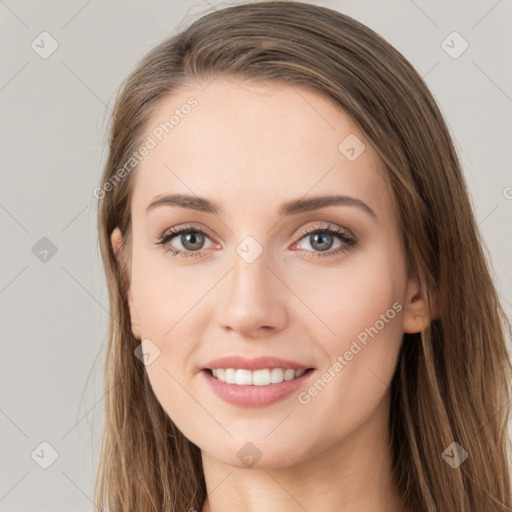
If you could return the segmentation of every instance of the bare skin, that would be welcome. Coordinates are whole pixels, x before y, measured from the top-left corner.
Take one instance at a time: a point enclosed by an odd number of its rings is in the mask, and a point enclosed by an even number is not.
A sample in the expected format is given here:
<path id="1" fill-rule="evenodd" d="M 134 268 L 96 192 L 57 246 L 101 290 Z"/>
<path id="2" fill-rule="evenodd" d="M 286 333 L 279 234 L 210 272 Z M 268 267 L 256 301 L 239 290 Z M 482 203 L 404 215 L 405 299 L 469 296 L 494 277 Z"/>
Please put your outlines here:
<path id="1" fill-rule="evenodd" d="M 132 244 L 129 283 L 129 302 L 134 336 L 158 346 L 159 355 L 146 369 L 157 400 L 184 435 L 201 449 L 208 495 L 201 512 L 290 512 L 321 510 L 325 512 L 405 512 L 392 477 L 388 427 L 390 383 L 395 370 L 403 333 L 419 331 L 430 321 L 417 279 L 406 275 L 406 264 L 392 197 L 375 151 L 346 114 L 327 99 L 312 92 L 275 84 L 252 84 L 218 78 L 207 87 L 199 83 L 168 98 L 158 109 L 147 131 L 169 118 L 168 114 L 194 96 L 199 104 L 142 160 L 136 172 L 132 201 Z M 302 390 L 266 407 L 250 408 L 228 404 L 212 392 L 202 371 L 209 360 L 228 355 L 241 355 L 249 358 L 268 355 L 301 362 L 314 369 Z M 356 204 L 333 205 L 286 216 L 278 214 L 282 202 L 334 194 L 349 196 L 364 202 L 375 214 Z M 165 204 L 146 210 L 161 193 L 202 196 L 216 203 L 221 211 L 215 214 Z M 190 226 L 205 232 L 198 256 L 179 233 L 166 242 L 166 247 L 182 251 L 183 257 L 172 254 L 156 242 L 170 227 Z M 333 245 L 325 252 L 312 235 L 301 232 L 303 227 L 338 228 L 356 240 L 352 246 L 336 235 L 323 239 Z M 252 237 L 263 251 L 250 264 L 235 250 L 246 237 Z M 237 455 L 248 442 L 257 447 L 262 457 L 249 468 Z M 354 152 L 338 149 L 341 142 L 352 133 L 366 146 L 353 161 Z M 371 326 L 378 331 L 352 356 L 344 356 Z M 317 393 L 309 389 L 330 370 L 331 380 Z M 120 255 L 121 234 L 117 228 L 112 235 L 114 250 Z M 342 370 L 332 370 L 339 355 L 343 358 Z"/>

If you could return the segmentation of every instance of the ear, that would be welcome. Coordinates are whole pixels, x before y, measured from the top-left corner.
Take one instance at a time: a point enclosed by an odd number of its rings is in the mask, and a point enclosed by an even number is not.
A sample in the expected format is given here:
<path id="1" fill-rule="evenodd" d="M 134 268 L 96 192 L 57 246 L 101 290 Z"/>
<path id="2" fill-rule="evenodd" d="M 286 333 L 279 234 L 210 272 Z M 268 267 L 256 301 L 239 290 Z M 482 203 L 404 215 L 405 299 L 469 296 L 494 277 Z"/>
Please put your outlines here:
<path id="1" fill-rule="evenodd" d="M 132 332 L 135 338 L 141 339 L 139 318 L 134 303 L 131 288 L 131 282 L 126 269 L 126 260 L 125 248 L 123 244 L 123 238 L 120 230 L 117 226 L 111 234 L 111 243 L 122 277 L 124 285 L 124 289 L 127 299 L 131 321 Z"/>
<path id="2" fill-rule="evenodd" d="M 407 333 L 415 333 L 420 332 L 428 326 L 431 320 L 426 298 L 418 280 L 415 278 L 409 280 L 406 301 L 404 309 L 403 324 L 403 330 Z"/>

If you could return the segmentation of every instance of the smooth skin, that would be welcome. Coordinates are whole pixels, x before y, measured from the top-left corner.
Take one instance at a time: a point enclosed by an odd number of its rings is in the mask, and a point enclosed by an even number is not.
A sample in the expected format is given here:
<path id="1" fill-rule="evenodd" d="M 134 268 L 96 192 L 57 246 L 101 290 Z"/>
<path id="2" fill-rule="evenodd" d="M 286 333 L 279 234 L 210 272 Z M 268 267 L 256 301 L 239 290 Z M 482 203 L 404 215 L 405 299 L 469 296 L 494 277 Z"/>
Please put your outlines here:
<path id="1" fill-rule="evenodd" d="M 287 86 L 218 78 L 209 84 L 196 84 L 169 97 L 159 107 L 147 129 L 147 135 L 193 95 L 198 105 L 144 158 L 136 172 L 131 204 L 132 240 L 127 288 L 134 335 L 141 340 L 151 340 L 161 353 L 146 369 L 158 402 L 185 436 L 201 449 L 208 496 L 201 511 L 276 512 L 318 511 L 329 512 L 396 512 L 402 510 L 391 472 L 388 425 L 391 379 L 396 368 L 403 332 L 419 332 L 430 321 L 418 279 L 406 275 L 406 263 L 392 196 L 376 153 L 348 116 L 329 99 L 310 91 Z M 307 404 L 300 403 L 295 393 L 267 407 L 245 408 L 227 404 L 211 391 L 201 370 L 209 360 L 228 355 L 240 355 L 251 358 L 269 354 L 316 368 L 302 392 L 314 384 L 365 329 L 372 327 L 395 302 L 402 308 Z M 281 217 L 279 207 L 287 201 L 335 194 L 356 198 L 374 210 L 375 218 L 359 205 L 336 205 Z M 206 198 L 218 205 L 219 214 L 200 212 L 177 206 L 162 205 L 146 209 L 161 194 L 187 194 Z M 341 229 L 355 238 L 355 245 L 330 256 L 322 253 L 348 247 L 336 234 L 322 240 L 332 247 L 325 251 L 312 234 L 301 234 L 301 229 L 327 226 Z M 206 232 L 205 238 L 187 238 L 178 234 L 163 246 L 156 243 L 171 227 L 191 226 Z M 366 145 L 360 156 L 351 162 L 337 147 L 351 133 Z M 253 237 L 263 251 L 251 264 L 235 251 L 246 237 Z M 256 465 L 247 468 L 236 454 L 250 441 L 262 454 Z M 121 234 L 117 228 L 111 238 L 115 253 L 121 257 Z M 185 257 L 174 256 L 165 248 L 183 251 Z"/>

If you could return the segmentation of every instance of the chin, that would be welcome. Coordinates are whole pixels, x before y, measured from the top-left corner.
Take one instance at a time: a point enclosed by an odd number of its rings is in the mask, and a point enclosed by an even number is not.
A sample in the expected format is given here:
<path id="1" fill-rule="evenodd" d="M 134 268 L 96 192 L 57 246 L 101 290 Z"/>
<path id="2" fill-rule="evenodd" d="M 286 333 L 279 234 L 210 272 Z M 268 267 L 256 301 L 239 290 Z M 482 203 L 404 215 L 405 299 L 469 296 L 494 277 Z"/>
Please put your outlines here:
<path id="1" fill-rule="evenodd" d="M 267 439 L 263 436 L 257 437 L 252 437 L 245 435 L 239 438 L 231 439 L 230 442 L 222 445 L 208 446 L 211 445 L 211 440 L 203 445 L 204 449 L 199 445 L 202 451 L 206 451 L 210 456 L 225 464 L 239 468 L 266 469 L 276 469 L 287 468 L 297 464 L 306 459 L 308 455 L 302 443 L 297 445 L 292 442 L 284 444 L 280 441 Z"/>

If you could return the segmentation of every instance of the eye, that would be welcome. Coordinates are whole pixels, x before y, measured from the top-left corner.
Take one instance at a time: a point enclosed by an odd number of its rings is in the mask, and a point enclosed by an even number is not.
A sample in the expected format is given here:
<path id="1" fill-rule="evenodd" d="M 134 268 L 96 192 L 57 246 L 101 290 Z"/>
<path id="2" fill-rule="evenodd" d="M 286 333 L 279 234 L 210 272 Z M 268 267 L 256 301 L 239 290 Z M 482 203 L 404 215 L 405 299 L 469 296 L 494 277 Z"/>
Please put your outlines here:
<path id="1" fill-rule="evenodd" d="M 190 226 L 185 226 L 178 228 L 171 228 L 159 239 L 157 243 L 163 246 L 166 251 L 170 252 L 173 256 L 182 257 L 193 257 L 202 255 L 203 251 L 202 250 L 206 239 L 209 239 L 208 235 L 203 231 L 197 228 Z M 183 248 L 173 247 L 170 243 L 170 241 L 176 238 Z"/>
<path id="2" fill-rule="evenodd" d="M 349 232 L 337 227 L 323 226 L 310 226 L 303 229 L 300 234 L 304 236 L 292 247 L 298 247 L 302 240 L 305 240 L 313 250 L 306 253 L 310 256 L 315 257 L 327 257 L 334 256 L 347 251 L 354 247 L 356 240 Z M 332 249 L 336 238 L 340 242 L 338 246 Z"/>

